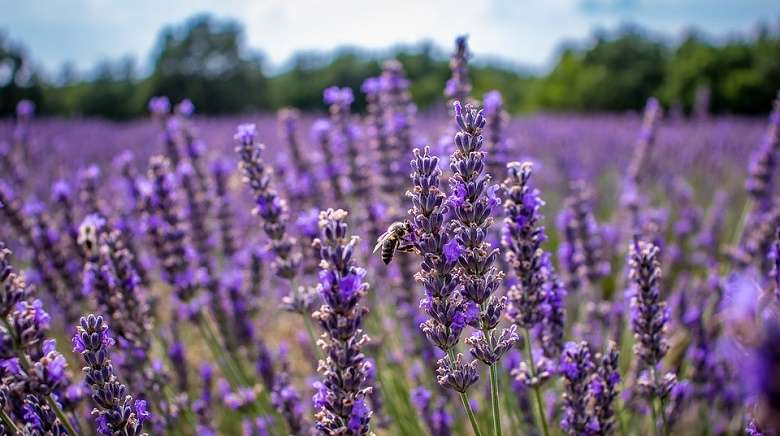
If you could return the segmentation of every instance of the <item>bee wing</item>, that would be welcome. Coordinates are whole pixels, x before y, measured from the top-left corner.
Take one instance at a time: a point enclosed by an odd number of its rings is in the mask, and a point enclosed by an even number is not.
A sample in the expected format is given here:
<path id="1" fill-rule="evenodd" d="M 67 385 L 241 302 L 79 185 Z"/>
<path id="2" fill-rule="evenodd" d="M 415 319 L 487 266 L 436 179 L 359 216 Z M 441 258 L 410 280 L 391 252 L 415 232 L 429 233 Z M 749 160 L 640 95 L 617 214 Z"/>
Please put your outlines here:
<path id="1" fill-rule="evenodd" d="M 378 237 L 377 242 L 373 249 L 372 253 L 376 253 L 382 246 L 386 240 L 388 236 L 389 232 L 384 233 Z"/>

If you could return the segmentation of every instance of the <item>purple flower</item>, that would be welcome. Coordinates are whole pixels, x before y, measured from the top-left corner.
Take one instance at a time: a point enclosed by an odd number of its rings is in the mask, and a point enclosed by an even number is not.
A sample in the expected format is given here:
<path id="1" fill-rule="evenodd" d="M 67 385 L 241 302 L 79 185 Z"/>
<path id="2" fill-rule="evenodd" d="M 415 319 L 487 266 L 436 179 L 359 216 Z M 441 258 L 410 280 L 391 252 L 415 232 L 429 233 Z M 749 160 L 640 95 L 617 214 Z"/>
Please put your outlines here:
<path id="1" fill-rule="evenodd" d="M 16 111 L 17 117 L 22 118 L 29 118 L 33 116 L 35 111 L 36 107 L 35 103 L 29 100 L 24 99 L 19 101 L 16 106 Z"/>
<path id="2" fill-rule="evenodd" d="M 320 238 L 313 243 L 320 253 L 321 261 L 320 279 L 324 303 L 313 315 L 323 329 L 324 333 L 319 343 L 323 350 L 325 358 L 320 361 L 319 368 L 322 378 L 321 384 L 317 386 L 318 391 L 313 400 L 318 411 L 316 427 L 319 432 L 326 434 L 340 433 L 363 434 L 369 431 L 369 421 L 372 413 L 364 399 L 373 391 L 369 384 L 371 365 L 362 353 L 361 348 L 368 339 L 361 329 L 362 319 L 368 309 L 359 301 L 368 289 L 361 281 L 366 271 L 354 265 L 354 252 L 358 239 L 348 237 L 348 227 L 346 223 L 347 211 L 329 209 L 320 214 Z M 337 280 L 340 294 L 337 298 L 333 298 L 332 289 Z M 348 378 L 354 380 L 347 385 L 341 382 Z M 352 404 L 351 411 L 341 405 Z"/>
<path id="3" fill-rule="evenodd" d="M 559 362 L 559 370 L 563 376 L 565 389 L 563 394 L 564 410 L 561 426 L 564 431 L 571 435 L 591 434 L 593 418 L 588 411 L 588 404 L 590 400 L 589 384 L 594 368 L 588 344 L 584 342 L 577 343 L 568 342 L 565 346 Z"/>
<path id="4" fill-rule="evenodd" d="M 313 384 L 315 391 L 315 393 L 312 398 L 314 410 L 321 410 L 325 408 L 328 402 L 328 391 L 325 387 L 323 383 L 318 381 Z"/>
<path id="5" fill-rule="evenodd" d="M 176 112 L 181 115 L 185 117 L 191 117 L 195 110 L 195 106 L 190 99 L 183 99 L 176 107 Z"/>
<path id="6" fill-rule="evenodd" d="M 460 257 L 462 253 L 462 247 L 458 243 L 456 239 L 453 239 L 443 246 L 443 252 L 447 263 L 453 263 L 457 262 Z"/>
<path id="7" fill-rule="evenodd" d="M 61 199 L 70 198 L 72 194 L 72 190 L 70 186 L 67 182 L 63 180 L 59 180 L 52 185 L 52 196 L 56 199 Z"/>
<path id="8" fill-rule="evenodd" d="M 86 383 L 90 385 L 93 400 L 97 406 L 93 413 L 101 434 L 110 435 L 118 433 L 127 434 L 138 434 L 142 433 L 143 422 L 149 417 L 145 402 L 134 402 L 133 397 L 127 393 L 127 388 L 117 380 L 110 357 L 110 349 L 114 343 L 108 332 L 108 325 L 104 322 L 102 317 L 91 314 L 81 318 L 73 339 L 74 351 L 80 354 L 86 365 L 84 369 Z M 133 406 L 130 410 L 126 409 L 128 404 Z"/>
<path id="9" fill-rule="evenodd" d="M 242 144 L 250 144 L 254 143 L 256 136 L 256 125 L 252 123 L 247 124 L 242 124 L 237 127 L 237 130 L 233 137 L 234 139 Z"/>
<path id="10" fill-rule="evenodd" d="M 501 93 L 497 90 L 493 90 L 486 93 L 483 99 L 483 106 L 486 113 L 489 116 L 502 109 L 503 105 L 503 101 Z"/>
<path id="11" fill-rule="evenodd" d="M 354 273 L 353 273 L 342 279 L 340 283 L 339 287 L 344 297 L 348 299 L 352 298 L 356 293 L 360 290 L 362 281 L 362 273 Z"/>
<path id="12" fill-rule="evenodd" d="M 258 214 L 262 218 L 264 230 L 269 240 L 268 249 L 275 257 L 273 265 L 275 274 L 287 280 L 292 280 L 298 273 L 298 268 L 300 264 L 300 254 L 292 250 L 295 241 L 286 233 L 287 211 L 287 203 L 275 190 L 272 181 L 272 171 L 263 158 L 264 145 L 255 143 L 255 125 L 245 125 L 238 126 L 238 132 L 234 137 L 239 144 L 236 149 L 241 159 L 239 166 L 244 176 L 244 180 L 251 190 L 257 206 L 253 212 Z M 291 293 L 297 292 L 297 289 L 291 289 Z"/>
<path id="13" fill-rule="evenodd" d="M 520 328 L 532 328 L 544 320 L 547 292 L 547 285 L 551 278 L 552 270 L 549 260 L 549 254 L 544 252 L 542 245 L 547 239 L 544 227 L 540 224 L 544 218 L 539 209 L 543 203 L 539 198 L 539 192 L 530 185 L 533 166 L 528 162 L 523 163 L 514 162 L 507 164 L 508 177 L 503 186 L 506 196 L 504 207 L 505 216 L 502 243 L 507 250 L 506 257 L 509 264 L 513 269 L 518 280 L 508 291 L 509 306 L 508 315 Z"/>
<path id="14" fill-rule="evenodd" d="M 15 358 L 6 359 L 0 362 L 0 366 L 6 371 L 10 374 L 18 374 L 22 373 L 22 369 L 19 362 L 19 358 L 13 357 Z"/>
<path id="15" fill-rule="evenodd" d="M 315 142 L 321 142 L 323 138 L 327 136 L 331 129 L 331 124 L 329 120 L 325 119 L 317 119 L 312 125 L 311 129 L 311 133 L 312 137 Z"/>
<path id="16" fill-rule="evenodd" d="M 471 86 L 468 76 L 468 60 L 469 54 L 467 46 L 467 36 L 460 36 L 455 39 L 456 48 L 450 59 L 450 68 L 452 76 L 447 82 L 445 87 L 444 94 L 447 98 L 457 101 L 466 101 L 471 90 Z"/>
<path id="17" fill-rule="evenodd" d="M 497 195 L 500 189 L 499 185 L 495 184 L 487 187 L 486 193 L 488 201 L 489 208 L 492 209 L 496 207 L 501 204 L 501 198 Z"/>
<path id="18" fill-rule="evenodd" d="M 660 300 L 660 291 L 657 287 L 661 281 L 660 263 L 658 257 L 659 249 L 655 245 L 637 240 L 630 246 L 630 276 L 635 286 L 635 295 L 631 298 L 632 314 L 632 324 L 636 341 L 634 348 L 635 353 L 650 367 L 655 367 L 661 360 L 666 353 L 668 346 L 664 338 L 664 331 L 669 317 L 669 313 L 665 303 Z"/>
<path id="19" fill-rule="evenodd" d="M 353 403 L 350 417 L 348 423 L 348 429 L 352 432 L 360 434 L 359 433 L 367 420 L 371 416 L 371 412 L 363 398 L 359 398 Z"/>
<path id="20" fill-rule="evenodd" d="M 452 194 L 449 199 L 449 204 L 456 208 L 462 205 L 466 198 L 467 192 L 465 186 L 462 184 L 457 184 L 453 190 Z"/>
<path id="21" fill-rule="evenodd" d="M 415 408 L 419 410 L 423 410 L 427 408 L 432 397 L 432 393 L 427 389 L 423 386 L 418 386 L 411 392 L 411 401 Z"/>
<path id="22" fill-rule="evenodd" d="M 167 115 L 170 111 L 170 102 L 168 97 L 162 96 L 151 97 L 148 104 L 148 108 L 151 114 L 159 116 L 163 115 Z"/>
<path id="23" fill-rule="evenodd" d="M 340 105 L 347 106 L 351 105 L 354 100 L 354 97 L 351 88 L 339 88 L 334 86 L 325 89 L 323 93 L 323 98 L 325 103 L 329 105 Z"/>
<path id="24" fill-rule="evenodd" d="M 382 83 L 378 77 L 370 77 L 365 80 L 361 86 L 361 91 L 365 94 L 372 95 L 379 94 L 382 90 Z"/>
<path id="25" fill-rule="evenodd" d="M 316 237 L 318 233 L 319 210 L 312 208 L 307 211 L 300 213 L 295 223 L 297 228 L 300 233 L 312 239 Z"/>
<path id="26" fill-rule="evenodd" d="M 142 400 L 136 400 L 134 403 L 134 410 L 136 415 L 141 423 L 141 424 L 152 416 L 147 409 L 147 405 L 146 401 Z"/>

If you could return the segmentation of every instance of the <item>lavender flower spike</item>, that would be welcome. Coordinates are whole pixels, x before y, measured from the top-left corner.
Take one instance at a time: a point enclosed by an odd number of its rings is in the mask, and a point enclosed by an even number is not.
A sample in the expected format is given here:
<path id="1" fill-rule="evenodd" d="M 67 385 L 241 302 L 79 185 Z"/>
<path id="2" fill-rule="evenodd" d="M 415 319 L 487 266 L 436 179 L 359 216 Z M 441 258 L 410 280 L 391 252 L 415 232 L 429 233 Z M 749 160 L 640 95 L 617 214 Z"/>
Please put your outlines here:
<path id="1" fill-rule="evenodd" d="M 654 143 L 657 124 L 662 115 L 662 109 L 657 99 L 651 96 L 647 101 L 644 111 L 642 124 L 640 130 L 638 140 L 635 149 L 635 153 L 629 166 L 627 175 L 629 183 L 632 183 L 635 190 L 640 182 L 640 178 L 642 174 L 642 170 L 650 150 Z"/>
<path id="2" fill-rule="evenodd" d="M 505 131 L 509 120 L 509 116 L 505 110 L 501 93 L 496 89 L 485 94 L 483 101 L 484 110 L 487 121 L 488 132 L 487 139 L 487 145 L 488 155 L 487 159 L 489 172 L 497 177 L 501 177 L 505 169 L 505 163 L 510 160 L 507 155 L 509 146 Z"/>
<path id="3" fill-rule="evenodd" d="M 564 407 L 563 417 L 560 424 L 562 429 L 569 435 L 592 435 L 597 434 L 599 422 L 588 413 L 588 405 L 590 401 L 589 384 L 594 368 L 588 344 L 584 342 L 576 343 L 570 342 L 565 345 L 560 361 L 559 369 L 563 377 L 565 390 L 563 395 Z"/>
<path id="4" fill-rule="evenodd" d="M 547 282 L 554 280 L 548 254 L 541 247 L 546 238 L 545 230 L 541 223 L 543 219 L 540 209 L 544 203 L 539 196 L 539 191 L 530 186 L 532 167 L 530 162 L 522 163 L 512 162 L 507 165 L 508 176 L 503 185 L 506 192 L 504 225 L 502 241 L 507 250 L 506 258 L 519 281 L 508 290 L 509 304 L 508 316 L 515 325 L 524 330 L 527 365 L 522 364 L 512 373 L 517 380 L 528 384 L 533 390 L 541 427 L 545 435 L 548 434 L 546 413 L 541 394 L 541 385 L 549 376 L 546 362 L 535 363 L 530 333 L 533 328 L 544 322 L 542 332 L 542 343 L 546 356 L 555 357 L 559 351 L 562 337 L 563 317 L 563 292 L 560 285 L 556 280 L 547 290 Z"/>
<path id="5" fill-rule="evenodd" d="M 446 83 L 444 94 L 452 102 L 458 101 L 466 103 L 472 88 L 468 75 L 468 58 L 470 54 L 468 50 L 467 41 L 467 36 L 463 35 L 456 38 L 455 42 L 456 46 L 455 52 L 452 55 L 449 64 L 452 76 Z"/>
<path id="6" fill-rule="evenodd" d="M 320 213 L 320 238 L 315 240 L 314 245 L 320 252 L 321 261 L 320 282 L 318 288 L 324 303 L 313 315 L 325 332 L 318 342 L 326 357 L 320 361 L 318 370 L 323 378 L 314 397 L 316 413 L 316 428 L 322 434 L 365 435 L 371 433 L 369 424 L 372 412 L 369 408 L 369 395 L 373 389 L 366 384 L 371 365 L 360 350 L 370 340 L 361 327 L 363 318 L 369 310 L 361 302 L 368 289 L 368 284 L 364 282 L 365 270 L 354 264 L 354 250 L 358 242 L 358 237 L 348 237 L 348 227 L 345 221 L 347 211 L 329 209 Z"/>
<path id="7" fill-rule="evenodd" d="M 631 246 L 629 259 L 630 271 L 629 275 L 635 284 L 634 294 L 631 299 L 632 325 L 635 339 L 634 352 L 639 358 L 641 363 L 649 370 L 649 374 L 643 373 L 639 380 L 639 388 L 649 400 L 655 414 L 654 398 L 658 398 L 660 403 L 660 412 L 665 434 L 667 434 L 664 402 L 676 382 L 674 373 L 667 373 L 660 381 L 657 372 L 657 368 L 669 348 L 664 336 L 665 331 L 670 315 L 665 303 L 660 300 L 661 271 L 658 256 L 659 251 L 658 246 L 635 239 Z"/>
<path id="8" fill-rule="evenodd" d="M 599 430 L 599 434 L 605 435 L 613 433 L 615 418 L 613 408 L 613 403 L 618 394 L 617 390 L 617 386 L 620 381 L 620 376 L 618 364 L 619 356 L 618 346 L 614 341 L 610 341 L 604 353 L 596 356 L 596 368 L 595 373 L 589 387 L 591 395 L 593 399 L 593 413 L 598 424 Z"/>
<path id="9" fill-rule="evenodd" d="M 426 295 L 420 302 L 420 307 L 430 318 L 419 326 L 429 340 L 444 352 L 453 349 L 460 340 L 460 334 L 468 322 L 473 322 L 473 307 L 466 305 L 459 293 L 455 292 L 459 285 L 458 279 L 452 274 L 458 257 L 455 252 L 459 247 L 457 243 L 450 240 L 443 225 L 447 208 L 445 202 L 446 196 L 440 188 L 441 171 L 438 158 L 430 155 L 430 148 L 426 146 L 423 150 L 415 149 L 414 158 L 410 164 L 413 170 L 411 177 L 415 187 L 405 194 L 411 199 L 412 207 L 409 212 L 411 220 L 408 224 L 410 231 L 404 242 L 410 244 L 423 259 L 420 272 L 416 273 L 416 278 L 423 286 Z M 445 254 L 445 248 L 449 254 Z"/>
<path id="10" fill-rule="evenodd" d="M 631 305 L 633 313 L 632 324 L 636 341 L 634 351 L 641 359 L 646 366 L 653 367 L 659 363 L 669 348 L 663 336 L 665 327 L 669 317 L 665 302 L 660 301 L 660 292 L 658 286 L 661 280 L 661 272 L 658 257 L 658 246 L 635 239 L 630 251 L 630 276 L 636 286 L 636 293 L 631 299 Z"/>
<path id="11" fill-rule="evenodd" d="M 419 327 L 427 338 L 448 356 L 437 362 L 438 381 L 442 386 L 458 391 L 475 433 L 482 435 L 465 391 L 478 380 L 477 360 L 465 364 L 461 355 L 456 355 L 455 348 L 466 325 L 474 325 L 478 319 L 480 308 L 473 303 L 466 301 L 458 291 L 459 279 L 454 273 L 461 251 L 458 241 L 450 237 L 445 226 L 445 220 L 448 210 L 446 195 L 442 192 L 440 184 L 441 171 L 438 157 L 431 155 L 430 146 L 423 149 L 414 149 L 414 158 L 411 162 L 413 189 L 405 193 L 412 203 L 412 208 L 408 210 L 409 219 L 403 224 L 406 228 L 398 249 L 417 253 L 422 258 L 421 267 L 415 277 L 423 286 L 425 294 L 419 306 L 428 317 Z"/>
<path id="12" fill-rule="evenodd" d="M 454 138 L 456 148 L 450 158 L 450 165 L 453 175 L 450 179 L 452 194 L 450 201 L 454 217 L 451 226 L 455 235 L 454 241 L 461 247 L 455 272 L 462 284 L 461 293 L 479 309 L 479 331 L 466 340 L 472 355 L 490 367 L 491 387 L 491 401 L 493 414 L 494 432 L 499 436 L 501 432 L 500 411 L 498 401 L 498 380 L 496 364 L 519 338 L 514 325 L 504 330 L 498 338 L 493 335 L 506 306 L 506 297 L 494 295 L 504 279 L 504 273 L 494 265 L 500 250 L 492 247 L 487 238 L 494 220 L 491 213 L 499 203 L 496 193 L 498 185 L 490 185 L 491 177 L 486 172 L 483 131 L 486 122 L 481 110 L 477 110 L 468 105 L 464 109 L 457 100 L 454 107 L 456 125 L 459 129 Z"/>
<path id="13" fill-rule="evenodd" d="M 522 163 L 512 162 L 507 165 L 508 177 L 503 185 L 506 195 L 504 206 L 506 215 L 502 241 L 507 250 L 506 255 L 508 264 L 515 270 L 518 281 L 508 292 L 510 304 L 508 314 L 515 324 L 525 329 L 530 329 L 542 322 L 546 275 L 550 269 L 549 258 L 542 249 L 542 243 L 547 239 L 544 228 L 541 224 L 544 218 L 539 209 L 544 204 L 539 195 L 539 191 L 530 187 L 530 181 L 533 165 L 529 162 Z"/>
<path id="14" fill-rule="evenodd" d="M 278 276 L 290 281 L 291 287 L 289 294 L 284 301 L 284 305 L 287 309 L 305 315 L 309 311 L 312 298 L 294 286 L 293 281 L 297 277 L 302 256 L 294 250 L 295 240 L 289 236 L 286 230 L 286 224 L 288 220 L 288 209 L 286 201 L 276 191 L 272 183 L 272 171 L 261 156 L 266 146 L 256 143 L 256 130 L 254 124 L 239 125 L 234 138 L 238 143 L 236 150 L 240 156 L 241 161 L 239 165 L 244 177 L 244 181 L 250 188 L 255 198 L 256 206 L 252 212 L 262 217 L 264 231 L 269 240 L 268 250 L 276 256 L 272 266 Z"/>
<path id="15" fill-rule="evenodd" d="M 70 383 L 66 360 L 56 349 L 56 341 L 46 338 L 51 319 L 39 299 L 29 300 L 33 290 L 28 287 L 22 275 L 16 273 L 9 261 L 11 253 L 0 241 L 0 322 L 0 398 L 13 417 L 25 423 L 24 434 L 60 434 L 77 435 L 70 420 L 65 414 L 60 403 Z"/>
<path id="16" fill-rule="evenodd" d="M 773 104 L 773 108 L 765 134 L 758 150 L 752 157 L 749 167 L 749 176 L 746 182 L 746 187 L 749 194 L 759 211 L 766 211 L 771 205 L 776 169 L 780 155 L 780 93 L 779 93 Z"/>
<path id="17" fill-rule="evenodd" d="M 455 218 L 451 223 L 458 249 L 458 265 L 454 271 L 462 285 L 461 294 L 480 309 L 478 326 L 484 334 L 481 340 L 471 337 L 467 342 L 474 347 L 471 352 L 487 365 L 495 364 L 518 338 L 513 329 L 506 331 L 498 342 L 499 346 L 495 347 L 492 332 L 497 326 L 506 304 L 506 298 L 494 296 L 505 275 L 493 265 L 500 251 L 485 240 L 492 222 L 491 212 L 499 203 L 496 193 L 498 185 L 489 185 L 491 177 L 483 172 L 485 168 L 482 131 L 486 121 L 481 112 L 467 105 L 465 109 L 455 101 L 455 120 L 460 129 L 456 134 L 454 140 L 456 148 L 450 159 L 450 166 L 453 172 L 450 182 L 452 193 L 449 203 Z M 476 352 L 480 348 L 485 349 L 488 353 Z"/>
<path id="18" fill-rule="evenodd" d="M 80 354 L 85 362 L 86 381 L 92 389 L 92 397 L 97 406 L 92 412 L 97 424 L 99 433 L 105 435 L 147 435 L 143 431 L 143 422 L 150 417 L 145 400 L 133 400 L 133 396 L 128 393 L 126 386 L 118 381 L 114 371 L 110 357 L 110 349 L 115 343 L 109 334 L 108 327 L 101 316 L 91 314 L 81 318 L 76 333 L 73 338 L 74 351 Z"/>

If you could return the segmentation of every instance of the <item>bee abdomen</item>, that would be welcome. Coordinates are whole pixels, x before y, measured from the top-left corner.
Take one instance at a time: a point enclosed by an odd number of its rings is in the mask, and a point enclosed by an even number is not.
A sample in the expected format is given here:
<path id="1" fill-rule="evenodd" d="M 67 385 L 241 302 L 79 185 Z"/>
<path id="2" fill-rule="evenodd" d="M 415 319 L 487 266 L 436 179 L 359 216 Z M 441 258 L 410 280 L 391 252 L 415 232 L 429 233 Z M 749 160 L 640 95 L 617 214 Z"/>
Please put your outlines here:
<path id="1" fill-rule="evenodd" d="M 394 255 L 394 253 L 399 242 L 396 238 L 385 242 L 382 246 L 381 256 L 382 260 L 386 265 L 390 263 Z"/>

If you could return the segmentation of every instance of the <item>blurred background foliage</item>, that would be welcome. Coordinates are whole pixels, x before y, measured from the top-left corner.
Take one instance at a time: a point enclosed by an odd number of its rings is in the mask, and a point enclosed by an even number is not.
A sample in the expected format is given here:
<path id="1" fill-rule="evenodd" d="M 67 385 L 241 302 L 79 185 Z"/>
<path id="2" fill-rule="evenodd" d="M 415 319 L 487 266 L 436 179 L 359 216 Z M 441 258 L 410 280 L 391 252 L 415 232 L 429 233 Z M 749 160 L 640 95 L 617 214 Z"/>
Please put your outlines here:
<path id="1" fill-rule="evenodd" d="M 415 101 L 422 111 L 443 100 L 442 87 L 449 76 L 448 51 L 424 42 L 414 46 L 398 47 L 382 54 L 354 48 L 341 48 L 331 53 L 299 52 L 277 71 L 269 72 L 261 53 L 245 46 L 240 23 L 199 14 L 182 24 L 161 29 L 149 72 L 141 73 L 134 60 L 127 58 L 103 62 L 87 75 L 79 74 L 66 64 L 55 78 L 38 69 L 22 45 L 0 34 L 0 115 L 9 115 L 20 98 L 33 99 L 43 114 L 97 116 L 122 120 L 145 115 L 148 97 L 165 94 L 176 101 L 188 96 L 203 115 L 265 110 L 294 106 L 306 110 L 323 110 L 322 90 L 331 85 L 350 86 L 358 97 L 354 108 L 362 110 L 365 103 L 358 89 L 365 78 L 379 73 L 383 59 L 395 56 L 402 62 L 411 81 Z M 501 90 L 512 113 L 538 110 L 555 111 L 620 111 L 640 109 L 648 97 L 656 94 L 665 105 L 691 114 L 703 94 L 711 112 L 747 114 L 766 113 L 780 85 L 780 29 L 761 27 L 750 36 L 715 41 L 691 30 L 677 45 L 635 26 L 626 26 L 611 32 L 597 31 L 586 41 L 564 44 L 550 72 L 537 73 L 497 60 L 478 62 L 470 66 L 475 96 L 492 89 Z"/>

